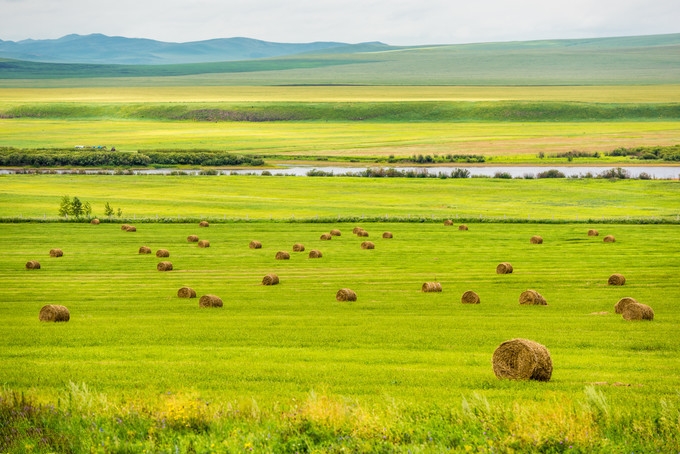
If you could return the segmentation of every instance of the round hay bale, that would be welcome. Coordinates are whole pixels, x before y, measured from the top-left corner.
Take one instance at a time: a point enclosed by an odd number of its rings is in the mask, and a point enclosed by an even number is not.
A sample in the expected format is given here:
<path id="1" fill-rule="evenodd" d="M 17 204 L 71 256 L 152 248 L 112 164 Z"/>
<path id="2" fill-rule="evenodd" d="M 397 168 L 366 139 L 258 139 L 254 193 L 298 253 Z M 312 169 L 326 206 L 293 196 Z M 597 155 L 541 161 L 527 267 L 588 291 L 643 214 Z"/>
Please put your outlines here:
<path id="1" fill-rule="evenodd" d="M 199 227 L 209 227 L 209 222 L 204 220 L 199 222 Z"/>
<path id="2" fill-rule="evenodd" d="M 357 301 L 357 294 L 352 290 L 348 288 L 341 288 L 336 294 L 336 300 L 339 301 Z"/>
<path id="3" fill-rule="evenodd" d="M 301 252 L 305 251 L 305 249 L 304 245 L 300 243 L 297 243 L 293 245 L 293 251 L 296 252 Z"/>
<path id="4" fill-rule="evenodd" d="M 275 257 L 277 261 L 278 260 L 288 260 L 290 259 L 290 255 L 288 252 L 284 251 L 281 251 L 277 252 Z"/>
<path id="5" fill-rule="evenodd" d="M 333 229 L 330 231 L 330 235 L 333 236 L 341 236 L 341 231 L 337 229 Z"/>
<path id="6" fill-rule="evenodd" d="M 423 283 L 421 288 L 422 292 L 442 292 L 442 287 L 440 283 L 438 282 L 427 282 Z"/>
<path id="7" fill-rule="evenodd" d="M 480 300 L 479 296 L 476 292 L 472 291 L 468 291 L 464 292 L 461 298 L 461 303 L 466 304 L 480 304 Z"/>
<path id="8" fill-rule="evenodd" d="M 260 241 L 252 240 L 249 244 L 249 248 L 254 249 L 260 249 L 262 248 L 262 244 Z"/>
<path id="9" fill-rule="evenodd" d="M 626 281 L 625 277 L 621 274 L 616 273 L 611 275 L 608 279 L 608 285 L 620 286 L 624 285 Z"/>
<path id="10" fill-rule="evenodd" d="M 141 248 L 140 246 L 138 253 L 141 254 L 151 254 L 152 252 L 151 248 L 146 246 L 142 246 Z"/>
<path id="11" fill-rule="evenodd" d="M 360 227 L 354 227 L 352 231 L 353 234 L 357 234 L 360 230 L 364 230 Z"/>
<path id="12" fill-rule="evenodd" d="M 309 253 L 309 258 L 322 258 L 322 252 L 318 250 L 311 250 Z"/>
<path id="13" fill-rule="evenodd" d="M 128 224 L 122 224 L 121 226 L 121 230 L 124 231 L 125 231 L 130 227 L 132 227 Z"/>
<path id="14" fill-rule="evenodd" d="M 536 235 L 531 237 L 530 242 L 532 244 L 542 244 L 543 242 L 543 241 L 542 237 Z"/>
<path id="15" fill-rule="evenodd" d="M 49 253 L 50 257 L 61 257 L 63 256 L 63 252 L 62 250 L 57 248 L 52 248 Z"/>
<path id="16" fill-rule="evenodd" d="M 219 308 L 223 307 L 223 301 L 218 296 L 214 295 L 202 295 L 199 300 L 199 307 L 204 308 L 215 308 L 219 307 Z"/>
<path id="17" fill-rule="evenodd" d="M 170 254 L 168 250 L 164 249 L 158 249 L 156 253 L 156 257 L 162 258 L 166 258 L 170 256 Z"/>
<path id="18" fill-rule="evenodd" d="M 93 225 L 98 225 L 100 224 L 100 220 L 96 218 L 95 218 L 90 221 L 90 223 Z"/>
<path id="19" fill-rule="evenodd" d="M 68 322 L 70 319 L 70 312 L 65 306 L 61 305 L 53 305 L 49 304 L 42 307 L 39 313 L 39 320 L 45 322 Z"/>
<path id="20" fill-rule="evenodd" d="M 612 235 L 608 235 L 603 238 L 603 242 L 608 243 L 614 243 L 615 241 L 615 237 Z"/>
<path id="21" fill-rule="evenodd" d="M 599 236 L 599 232 L 598 231 L 594 229 L 590 229 L 589 231 L 588 229 L 588 236 Z"/>
<path id="22" fill-rule="evenodd" d="M 266 285 L 266 286 L 279 284 L 279 278 L 276 274 L 272 273 L 265 275 L 262 281 L 262 285 Z"/>
<path id="23" fill-rule="evenodd" d="M 622 314 L 625 308 L 629 305 L 634 304 L 638 304 L 638 301 L 636 299 L 629 297 L 626 297 L 622 298 L 616 303 L 614 307 L 616 315 L 617 314 Z"/>
<path id="24" fill-rule="evenodd" d="M 171 271 L 173 270 L 173 266 L 171 262 L 167 261 L 162 261 L 157 264 L 157 270 L 160 271 Z"/>
<path id="25" fill-rule="evenodd" d="M 189 235 L 187 238 L 187 242 L 194 243 L 199 241 L 199 237 L 196 235 Z"/>
<path id="26" fill-rule="evenodd" d="M 209 248 L 210 246 L 210 242 L 207 240 L 200 240 L 197 244 L 199 248 Z"/>
<path id="27" fill-rule="evenodd" d="M 630 321 L 645 320 L 653 321 L 654 317 L 654 313 L 653 309 L 649 306 L 644 304 L 638 303 L 632 303 L 634 304 L 629 304 L 624 307 L 622 314 L 623 319 Z"/>
<path id="28" fill-rule="evenodd" d="M 496 273 L 499 274 L 510 274 L 514 272 L 512 265 L 508 262 L 503 262 L 498 265 L 497 264 Z"/>
<path id="29" fill-rule="evenodd" d="M 385 239 L 391 239 L 393 238 L 393 234 L 390 232 L 385 232 L 382 234 L 382 238 Z"/>
<path id="30" fill-rule="evenodd" d="M 463 224 L 464 225 L 460 225 L 458 228 L 459 231 L 469 231 L 468 226 Z"/>
<path id="31" fill-rule="evenodd" d="M 498 379 L 549 381 L 551 377 L 553 368 L 550 354 L 546 347 L 536 342 L 526 339 L 514 339 L 503 342 L 494 352 L 492 359 L 493 370 Z"/>
<path id="32" fill-rule="evenodd" d="M 449 219 L 448 219 L 444 221 L 444 225 L 447 226 L 452 226 L 453 224 L 453 220 Z"/>
<path id="33" fill-rule="evenodd" d="M 534 290 L 527 290 L 522 292 L 519 298 L 519 303 L 522 305 L 547 305 L 547 301 L 545 299 L 541 294 Z"/>
<path id="34" fill-rule="evenodd" d="M 40 263 L 39 262 L 35 260 L 31 260 L 26 263 L 25 267 L 30 270 L 31 269 L 40 269 L 41 267 Z"/>
<path id="35" fill-rule="evenodd" d="M 360 237 L 369 237 L 369 233 L 365 230 L 361 229 L 361 230 L 357 232 L 357 236 Z"/>
<path id="36" fill-rule="evenodd" d="M 196 298 L 197 296 L 195 290 L 189 287 L 183 287 L 178 290 L 177 295 L 180 298 Z"/>
<path id="37" fill-rule="evenodd" d="M 320 240 L 325 240 L 323 241 L 331 240 L 332 238 L 332 237 L 329 233 L 325 233 L 320 236 Z"/>
<path id="38" fill-rule="evenodd" d="M 361 243 L 361 249 L 375 249 L 375 244 L 371 241 L 365 241 Z"/>
<path id="39" fill-rule="evenodd" d="M 125 230 L 128 232 L 136 232 L 137 230 L 135 226 L 130 226 Z"/>

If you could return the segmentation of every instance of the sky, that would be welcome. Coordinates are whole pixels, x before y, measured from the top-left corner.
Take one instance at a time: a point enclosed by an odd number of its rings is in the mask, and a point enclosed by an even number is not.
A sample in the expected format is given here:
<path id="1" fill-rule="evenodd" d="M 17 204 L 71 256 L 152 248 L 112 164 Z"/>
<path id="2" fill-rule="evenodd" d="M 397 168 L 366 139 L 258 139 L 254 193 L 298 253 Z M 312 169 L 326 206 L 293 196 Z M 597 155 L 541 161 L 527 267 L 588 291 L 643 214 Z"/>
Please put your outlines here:
<path id="1" fill-rule="evenodd" d="M 72 33 L 84 35 L 93 33 L 174 42 L 187 42 L 218 38 L 245 37 L 275 42 L 300 43 L 319 41 L 336 41 L 350 43 L 378 41 L 393 45 L 449 44 L 644 35 L 680 33 L 680 0 L 349 0 L 37 0 L 0 0 L 0 40 L 19 41 L 25 39 L 55 39 Z"/>

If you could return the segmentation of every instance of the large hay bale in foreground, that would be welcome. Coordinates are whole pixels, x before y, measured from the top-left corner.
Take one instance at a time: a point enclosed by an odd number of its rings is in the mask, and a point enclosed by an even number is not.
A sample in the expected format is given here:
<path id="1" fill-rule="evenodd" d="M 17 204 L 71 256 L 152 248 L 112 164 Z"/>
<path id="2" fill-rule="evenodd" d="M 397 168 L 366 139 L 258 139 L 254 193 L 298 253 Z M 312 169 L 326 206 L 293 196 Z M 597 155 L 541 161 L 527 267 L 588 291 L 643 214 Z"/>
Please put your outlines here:
<path id="1" fill-rule="evenodd" d="M 623 298 L 622 298 L 616 303 L 614 307 L 616 315 L 617 314 L 622 314 L 625 308 L 629 305 L 634 304 L 638 304 L 637 300 L 631 297 L 625 297 Z"/>
<path id="2" fill-rule="evenodd" d="M 527 290 L 522 292 L 519 298 L 519 303 L 522 305 L 547 305 L 547 301 L 541 294 L 534 290 Z"/>
<path id="3" fill-rule="evenodd" d="M 352 290 L 348 288 L 341 288 L 336 294 L 336 300 L 339 301 L 356 301 L 357 299 L 357 294 Z"/>
<path id="4" fill-rule="evenodd" d="M 275 257 L 277 261 L 278 260 L 288 260 L 290 259 L 290 255 L 288 252 L 284 251 L 281 251 L 277 252 Z"/>
<path id="5" fill-rule="evenodd" d="M 195 290 L 189 287 L 183 287 L 178 290 L 177 295 L 180 298 L 196 298 L 197 296 Z"/>
<path id="6" fill-rule="evenodd" d="M 421 291 L 424 292 L 442 292 L 442 285 L 438 282 L 426 282 L 422 284 Z"/>
<path id="7" fill-rule="evenodd" d="M 541 236 L 536 235 L 531 237 L 530 242 L 532 244 L 542 244 L 543 242 L 543 240 Z"/>
<path id="8" fill-rule="evenodd" d="M 492 359 L 493 370 L 498 379 L 549 381 L 551 377 L 553 366 L 550 354 L 546 347 L 536 342 L 526 339 L 514 339 L 503 342 L 494 352 Z"/>
<path id="9" fill-rule="evenodd" d="M 40 263 L 39 262 L 35 260 L 31 260 L 26 263 L 25 267 L 30 270 L 31 269 L 40 269 L 41 267 Z"/>
<path id="10" fill-rule="evenodd" d="M 617 273 L 613 273 L 608 279 L 608 285 L 620 286 L 624 285 L 626 281 L 625 277 L 621 274 Z"/>
<path id="11" fill-rule="evenodd" d="M 209 227 L 209 222 L 204 220 L 200 222 L 199 223 L 199 227 Z"/>
<path id="12" fill-rule="evenodd" d="M 151 254 L 152 252 L 151 248 L 146 246 L 141 246 L 138 251 L 139 254 Z"/>
<path id="13" fill-rule="evenodd" d="M 98 225 L 100 224 L 100 220 L 96 218 L 95 218 L 90 221 L 90 223 L 93 225 Z"/>
<path id="14" fill-rule="evenodd" d="M 157 270 L 160 271 L 171 271 L 173 270 L 173 266 L 171 262 L 167 261 L 162 261 L 157 264 Z"/>
<path id="15" fill-rule="evenodd" d="M 70 312 L 65 306 L 61 305 L 53 305 L 49 304 L 42 307 L 39 313 L 39 320 L 45 322 L 66 322 L 70 320 Z"/>
<path id="16" fill-rule="evenodd" d="M 270 286 L 271 285 L 275 285 L 279 284 L 279 278 L 276 274 L 272 273 L 265 275 L 262 281 L 262 285 Z"/>
<path id="17" fill-rule="evenodd" d="M 262 248 L 262 244 L 260 241 L 252 240 L 249 244 L 249 248 L 254 249 L 260 249 Z"/>
<path id="18" fill-rule="evenodd" d="M 61 249 L 57 248 L 52 248 L 49 253 L 50 257 L 61 257 L 63 256 L 63 252 Z"/>
<path id="19" fill-rule="evenodd" d="M 599 236 L 599 232 L 598 231 L 594 229 L 590 229 L 589 231 L 588 229 L 588 236 Z"/>
<path id="20" fill-rule="evenodd" d="M 614 236 L 612 235 L 608 235 L 603 238 L 603 242 L 608 243 L 613 243 L 616 241 Z"/>
<path id="21" fill-rule="evenodd" d="M 309 253 L 309 258 L 322 258 L 322 252 L 318 250 L 311 250 Z"/>
<path id="22" fill-rule="evenodd" d="M 333 236 L 341 236 L 341 231 L 337 229 L 333 229 L 330 231 L 330 235 Z"/>
<path id="23" fill-rule="evenodd" d="M 300 243 L 295 243 L 293 246 L 293 251 L 296 252 L 303 252 L 305 249 L 304 245 Z"/>
<path id="24" fill-rule="evenodd" d="M 452 226 L 454 224 L 453 221 L 454 220 L 448 219 L 444 221 L 444 225 L 447 226 Z"/>
<path id="25" fill-rule="evenodd" d="M 331 240 L 332 238 L 332 237 L 329 233 L 325 233 L 320 236 L 320 240 L 325 240 L 323 241 Z"/>
<path id="26" fill-rule="evenodd" d="M 629 321 L 646 320 L 652 321 L 654 318 L 654 313 L 653 309 L 649 306 L 641 303 L 632 303 L 634 304 L 629 304 L 624 307 L 622 312 L 622 316 L 624 319 Z"/>
<path id="27" fill-rule="evenodd" d="M 199 307 L 206 308 L 219 308 L 223 307 L 223 301 L 218 296 L 214 295 L 202 295 L 199 300 Z"/>
<path id="28" fill-rule="evenodd" d="M 210 246 L 210 242 L 207 240 L 200 240 L 197 244 L 199 248 L 209 248 Z"/>
<path id="29" fill-rule="evenodd" d="M 464 292 L 461 298 L 461 303 L 466 304 L 480 304 L 480 300 L 479 296 L 476 292 L 472 291 L 468 291 Z"/>
<path id="30" fill-rule="evenodd" d="M 164 249 L 160 249 L 156 251 L 156 256 L 160 258 L 166 258 L 170 256 L 170 254 L 168 250 Z"/>
<path id="31" fill-rule="evenodd" d="M 370 249 L 375 249 L 375 245 L 373 242 L 369 241 L 365 241 L 361 243 L 361 249 L 369 250 Z"/>
<path id="32" fill-rule="evenodd" d="M 469 229 L 467 225 L 463 224 L 464 225 L 460 225 L 458 228 L 459 231 L 468 231 Z"/>
<path id="33" fill-rule="evenodd" d="M 196 235 L 189 235 L 187 238 L 187 242 L 194 243 L 198 242 L 199 241 L 199 237 Z"/>
<path id="34" fill-rule="evenodd" d="M 498 265 L 497 264 L 496 273 L 499 274 L 509 274 L 513 273 L 514 270 L 512 265 L 508 262 L 503 262 Z"/>
<path id="35" fill-rule="evenodd" d="M 393 238 L 393 234 L 390 232 L 385 232 L 382 234 L 382 238 L 385 239 L 391 239 Z"/>

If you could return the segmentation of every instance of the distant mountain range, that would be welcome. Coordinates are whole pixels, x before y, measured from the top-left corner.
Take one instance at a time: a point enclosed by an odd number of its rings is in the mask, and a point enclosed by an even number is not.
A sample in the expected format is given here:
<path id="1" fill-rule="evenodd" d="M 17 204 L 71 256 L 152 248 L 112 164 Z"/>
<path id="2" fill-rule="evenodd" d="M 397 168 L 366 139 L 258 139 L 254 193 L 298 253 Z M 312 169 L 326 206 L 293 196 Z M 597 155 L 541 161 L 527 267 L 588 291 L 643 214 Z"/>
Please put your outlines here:
<path id="1" fill-rule="evenodd" d="M 0 40 L 0 58 L 37 62 L 56 63 L 112 64 L 143 65 L 197 63 L 236 61 L 288 56 L 313 52 L 334 53 L 352 53 L 363 47 L 369 47 L 374 50 L 395 48 L 378 42 L 373 43 L 351 44 L 338 42 L 286 43 L 276 43 L 247 38 L 225 38 L 183 43 L 174 43 L 138 38 L 112 37 L 101 34 L 79 35 L 73 34 L 57 39 L 40 40 L 4 41 Z"/>

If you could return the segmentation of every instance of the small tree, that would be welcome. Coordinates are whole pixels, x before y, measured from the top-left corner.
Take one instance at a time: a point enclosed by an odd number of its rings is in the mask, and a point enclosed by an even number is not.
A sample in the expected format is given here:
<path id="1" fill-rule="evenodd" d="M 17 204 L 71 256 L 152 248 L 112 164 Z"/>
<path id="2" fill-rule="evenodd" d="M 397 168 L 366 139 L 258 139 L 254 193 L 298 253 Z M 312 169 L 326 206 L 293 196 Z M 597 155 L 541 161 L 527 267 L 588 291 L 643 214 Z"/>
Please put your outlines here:
<path id="1" fill-rule="evenodd" d="M 72 209 L 71 199 L 68 195 L 64 195 L 61 200 L 59 210 L 59 215 L 61 216 L 68 217 L 68 215 L 72 213 L 71 209 Z"/>
<path id="2" fill-rule="evenodd" d="M 78 197 L 74 197 L 71 202 L 71 213 L 74 217 L 79 218 L 83 215 L 83 207 L 82 203 L 79 199 Z"/>
<path id="3" fill-rule="evenodd" d="M 90 203 L 86 201 L 83 205 L 83 211 L 86 217 L 90 217 L 92 213 L 92 209 Z"/>
<path id="4" fill-rule="evenodd" d="M 110 218 L 113 216 L 114 212 L 114 210 L 108 202 L 107 201 L 104 208 L 104 212 L 106 216 Z"/>
<path id="5" fill-rule="evenodd" d="M 117 216 L 120 218 L 122 215 L 122 210 L 123 209 L 119 208 L 117 210 Z"/>

